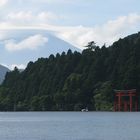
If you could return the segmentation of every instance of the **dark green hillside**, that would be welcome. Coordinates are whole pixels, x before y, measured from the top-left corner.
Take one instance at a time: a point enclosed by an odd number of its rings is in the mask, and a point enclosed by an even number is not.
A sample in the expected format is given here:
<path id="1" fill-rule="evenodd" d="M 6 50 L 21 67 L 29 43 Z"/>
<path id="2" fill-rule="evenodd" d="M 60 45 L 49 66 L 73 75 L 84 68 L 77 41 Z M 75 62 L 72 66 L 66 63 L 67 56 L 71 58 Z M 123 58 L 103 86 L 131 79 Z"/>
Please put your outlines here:
<path id="1" fill-rule="evenodd" d="M 132 89 L 136 88 L 140 92 L 140 33 L 138 33 L 127 37 L 116 42 L 111 46 L 107 48 L 104 45 L 100 48 L 96 46 L 94 51 L 91 49 L 86 49 L 81 53 L 77 52 L 73 52 L 72 53 L 70 49 L 67 53 L 57 54 L 56 56 L 52 55 L 48 58 L 40 58 L 35 62 L 30 62 L 25 70 L 21 74 L 15 67 L 15 70 L 7 73 L 6 77 L 0 89 L 0 110 L 62 110 L 80 110 L 83 108 L 87 107 L 91 110 L 111 110 L 113 105 L 113 89 Z"/>

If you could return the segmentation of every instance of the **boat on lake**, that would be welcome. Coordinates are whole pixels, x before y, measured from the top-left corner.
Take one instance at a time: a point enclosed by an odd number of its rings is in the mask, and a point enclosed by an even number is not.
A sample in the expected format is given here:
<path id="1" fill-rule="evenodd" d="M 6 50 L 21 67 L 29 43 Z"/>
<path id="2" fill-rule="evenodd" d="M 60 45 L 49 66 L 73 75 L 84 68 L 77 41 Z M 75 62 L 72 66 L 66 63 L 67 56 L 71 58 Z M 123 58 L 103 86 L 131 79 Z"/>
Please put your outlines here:
<path id="1" fill-rule="evenodd" d="M 88 108 L 87 107 L 81 110 L 83 112 L 88 112 Z"/>

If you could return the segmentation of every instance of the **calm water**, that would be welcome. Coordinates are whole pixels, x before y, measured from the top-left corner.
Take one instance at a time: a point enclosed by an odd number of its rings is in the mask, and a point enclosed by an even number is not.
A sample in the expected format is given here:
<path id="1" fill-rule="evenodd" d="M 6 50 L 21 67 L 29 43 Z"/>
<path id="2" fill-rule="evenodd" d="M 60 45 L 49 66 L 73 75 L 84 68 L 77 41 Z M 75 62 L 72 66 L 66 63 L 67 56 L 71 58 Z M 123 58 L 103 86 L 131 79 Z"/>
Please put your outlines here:
<path id="1" fill-rule="evenodd" d="M 1 112 L 0 115 L 0 140 L 140 140 L 140 113 L 121 113 L 115 112 L 117 113 L 109 112 L 21 112 L 23 113 L 17 112 L 19 113 L 13 112 Z"/>

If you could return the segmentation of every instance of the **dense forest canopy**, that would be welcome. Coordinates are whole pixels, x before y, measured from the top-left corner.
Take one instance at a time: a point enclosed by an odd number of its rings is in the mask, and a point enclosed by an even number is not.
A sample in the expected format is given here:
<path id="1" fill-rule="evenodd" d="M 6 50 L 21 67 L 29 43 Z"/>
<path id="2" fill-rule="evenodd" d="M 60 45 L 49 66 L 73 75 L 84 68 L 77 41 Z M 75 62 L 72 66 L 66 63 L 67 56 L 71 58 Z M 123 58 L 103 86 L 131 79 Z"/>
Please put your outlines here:
<path id="1" fill-rule="evenodd" d="M 112 46 L 108 47 L 104 46 L 100 47 L 94 45 L 94 49 L 89 47 L 80 53 L 75 51 L 68 50 L 68 52 L 64 52 L 55 56 L 50 54 L 49 58 L 40 58 L 35 62 L 29 62 L 27 68 L 21 73 L 16 67 L 13 72 L 8 72 L 3 83 L 0 88 L 0 110 L 2 111 L 31 110 L 35 111 L 42 110 L 80 110 L 83 108 L 87 107 L 91 110 L 112 110 L 113 104 L 113 99 L 114 93 L 113 89 L 137 89 L 137 91 L 140 91 L 140 33 L 138 33 L 127 37 L 116 42 Z"/>

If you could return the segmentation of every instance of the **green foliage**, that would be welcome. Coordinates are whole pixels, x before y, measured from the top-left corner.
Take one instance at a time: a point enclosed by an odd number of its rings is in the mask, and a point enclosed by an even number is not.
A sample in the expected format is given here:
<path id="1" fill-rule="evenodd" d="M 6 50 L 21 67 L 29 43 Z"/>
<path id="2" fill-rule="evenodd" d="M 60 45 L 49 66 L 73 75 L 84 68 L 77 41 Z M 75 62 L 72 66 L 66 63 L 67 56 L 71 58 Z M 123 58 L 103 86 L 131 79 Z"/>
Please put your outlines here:
<path id="1" fill-rule="evenodd" d="M 36 111 L 43 110 L 41 111 L 56 110 L 74 110 L 78 111 L 82 109 L 87 107 L 91 110 L 112 110 L 114 89 L 132 89 L 136 88 L 139 92 L 140 90 L 140 33 L 119 40 L 107 49 L 105 45 L 100 48 L 91 42 L 87 45 L 88 49 L 83 50 L 82 53 L 77 52 L 73 52 L 69 49 L 67 53 L 64 52 L 61 54 L 52 55 L 48 58 L 40 58 L 35 62 L 29 62 L 28 66 L 24 71 L 20 73 L 16 67 L 13 71 L 7 73 L 4 81 L 0 88 L 0 110 L 3 111 L 20 111 L 31 110 Z"/>
<path id="2" fill-rule="evenodd" d="M 104 111 L 113 109 L 112 108 L 112 106 L 113 102 L 112 104 L 113 98 L 113 90 L 112 85 L 110 81 L 108 81 L 106 82 L 100 85 L 102 86 L 98 87 L 100 88 L 95 90 L 95 94 L 94 98 L 95 106 L 96 110 L 100 110 Z"/>

